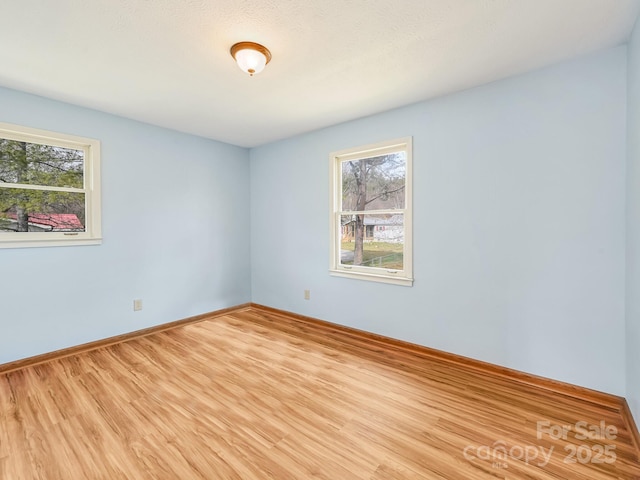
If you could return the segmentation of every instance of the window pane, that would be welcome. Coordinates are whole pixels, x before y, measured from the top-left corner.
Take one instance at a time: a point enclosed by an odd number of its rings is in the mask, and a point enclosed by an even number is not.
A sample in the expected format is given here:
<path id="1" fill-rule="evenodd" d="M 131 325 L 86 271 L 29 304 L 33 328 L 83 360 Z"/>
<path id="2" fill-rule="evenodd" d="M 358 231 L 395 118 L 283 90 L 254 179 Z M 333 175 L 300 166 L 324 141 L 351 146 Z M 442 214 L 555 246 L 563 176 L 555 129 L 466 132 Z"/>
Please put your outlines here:
<path id="1" fill-rule="evenodd" d="M 0 188 L 0 232 L 85 232 L 85 193 L 75 193 L 17 189 L 13 188 Z"/>
<path id="2" fill-rule="evenodd" d="M 79 150 L 17 141 L 0 138 L 0 183 L 11 183 L 62 187 L 83 188 L 84 150 Z"/>
<path id="3" fill-rule="evenodd" d="M 342 162 L 342 211 L 351 211 L 380 210 L 393 209 L 404 209 L 405 203 L 406 152 L 397 152 L 390 154 L 358 160 Z"/>
<path id="4" fill-rule="evenodd" d="M 404 219 L 402 214 L 395 214 L 375 215 L 364 214 L 360 215 L 341 215 L 340 228 L 341 236 L 340 261 L 341 265 L 356 265 L 392 269 L 403 270 L 404 236 Z"/>

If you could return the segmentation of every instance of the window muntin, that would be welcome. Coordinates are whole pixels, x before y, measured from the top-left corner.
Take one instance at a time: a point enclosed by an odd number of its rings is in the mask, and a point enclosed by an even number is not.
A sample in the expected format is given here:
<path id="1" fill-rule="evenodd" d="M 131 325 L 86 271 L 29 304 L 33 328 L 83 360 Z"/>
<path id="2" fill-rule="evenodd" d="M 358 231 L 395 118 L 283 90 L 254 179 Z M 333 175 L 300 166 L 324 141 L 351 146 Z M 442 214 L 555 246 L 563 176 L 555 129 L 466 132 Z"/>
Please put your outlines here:
<path id="1" fill-rule="evenodd" d="M 0 124 L 0 248 L 39 246 L 98 244 L 101 240 L 100 213 L 100 143 L 95 140 L 7 124 Z"/>
<path id="2" fill-rule="evenodd" d="M 411 198 L 411 137 L 383 143 L 336 152 L 331 155 L 331 176 L 332 180 L 331 211 L 331 257 L 330 274 L 404 285 L 412 285 Z"/>

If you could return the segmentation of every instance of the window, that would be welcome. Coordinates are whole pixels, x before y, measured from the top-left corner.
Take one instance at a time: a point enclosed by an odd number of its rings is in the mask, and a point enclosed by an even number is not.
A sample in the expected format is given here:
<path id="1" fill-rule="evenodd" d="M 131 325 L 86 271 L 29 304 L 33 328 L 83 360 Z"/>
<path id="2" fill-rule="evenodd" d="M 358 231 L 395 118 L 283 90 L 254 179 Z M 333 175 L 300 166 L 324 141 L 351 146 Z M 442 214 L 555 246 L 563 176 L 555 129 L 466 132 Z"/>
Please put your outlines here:
<path id="1" fill-rule="evenodd" d="M 345 150 L 331 154 L 331 254 L 330 275 L 412 286 L 412 226 L 411 193 L 412 138 L 407 138 Z"/>
<path id="2" fill-rule="evenodd" d="M 13 125 L 0 123 L 0 248 L 7 248 L 99 244 L 101 240 L 100 211 L 100 141 Z"/>

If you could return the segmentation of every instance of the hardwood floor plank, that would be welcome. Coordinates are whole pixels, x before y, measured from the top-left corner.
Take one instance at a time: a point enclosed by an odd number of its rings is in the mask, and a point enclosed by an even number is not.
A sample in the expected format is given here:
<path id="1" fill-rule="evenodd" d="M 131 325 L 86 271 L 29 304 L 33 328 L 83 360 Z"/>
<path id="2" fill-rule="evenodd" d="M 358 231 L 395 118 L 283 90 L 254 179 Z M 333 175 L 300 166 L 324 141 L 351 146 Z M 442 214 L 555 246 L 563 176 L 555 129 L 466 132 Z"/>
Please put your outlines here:
<path id="1" fill-rule="evenodd" d="M 257 309 L 245 309 L 160 331 L 0 374 L 0 478 L 13 480 L 102 479 L 328 479 L 332 480 L 445 479 L 585 480 L 640 479 L 640 468 L 632 434 L 613 397 L 595 394 L 572 396 L 570 386 L 559 392 L 510 378 L 501 370 L 494 375 L 460 362 L 422 354 L 413 348 L 385 346 L 375 339 Z M 614 438 L 580 435 L 579 421 L 586 427 L 606 426 L 617 430 Z M 563 438 L 558 434 L 563 426 L 571 427 Z M 609 457 L 597 449 L 610 446 Z"/>
<path id="2" fill-rule="evenodd" d="M 251 304 L 244 304 L 233 307 L 222 309 L 216 311 L 198 315 L 180 320 L 116 336 L 39 355 L 3 364 L 0 364 L 0 374 L 33 366 L 68 357 L 104 347 L 120 344 L 129 340 L 134 339 L 153 334 L 185 325 L 192 324 L 206 319 L 210 319 L 225 315 L 232 312 L 241 311 L 249 308 Z"/>

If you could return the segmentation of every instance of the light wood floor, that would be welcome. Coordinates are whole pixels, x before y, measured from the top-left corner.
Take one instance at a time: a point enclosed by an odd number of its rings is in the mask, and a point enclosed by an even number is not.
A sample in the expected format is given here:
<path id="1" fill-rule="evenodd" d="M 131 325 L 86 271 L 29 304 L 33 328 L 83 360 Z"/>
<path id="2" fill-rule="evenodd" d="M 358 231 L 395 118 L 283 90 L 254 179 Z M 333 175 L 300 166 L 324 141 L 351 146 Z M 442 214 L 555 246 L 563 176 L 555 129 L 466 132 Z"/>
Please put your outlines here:
<path id="1" fill-rule="evenodd" d="M 640 468 L 628 433 L 617 411 L 498 377 L 479 376 L 477 372 L 434 359 L 421 358 L 410 351 L 390 350 L 264 312 L 247 310 L 39 365 L 0 375 L 0 480 L 43 479 L 209 479 L 325 479 L 329 480 L 438 479 L 640 479 Z M 593 430 L 590 438 L 580 440 L 580 432 L 595 426 L 616 427 L 616 438 L 599 438 Z M 571 426 L 566 440 L 553 438 L 559 426 Z M 541 449 L 552 454 L 545 466 Z M 545 422 L 539 439 L 537 422 Z"/>

